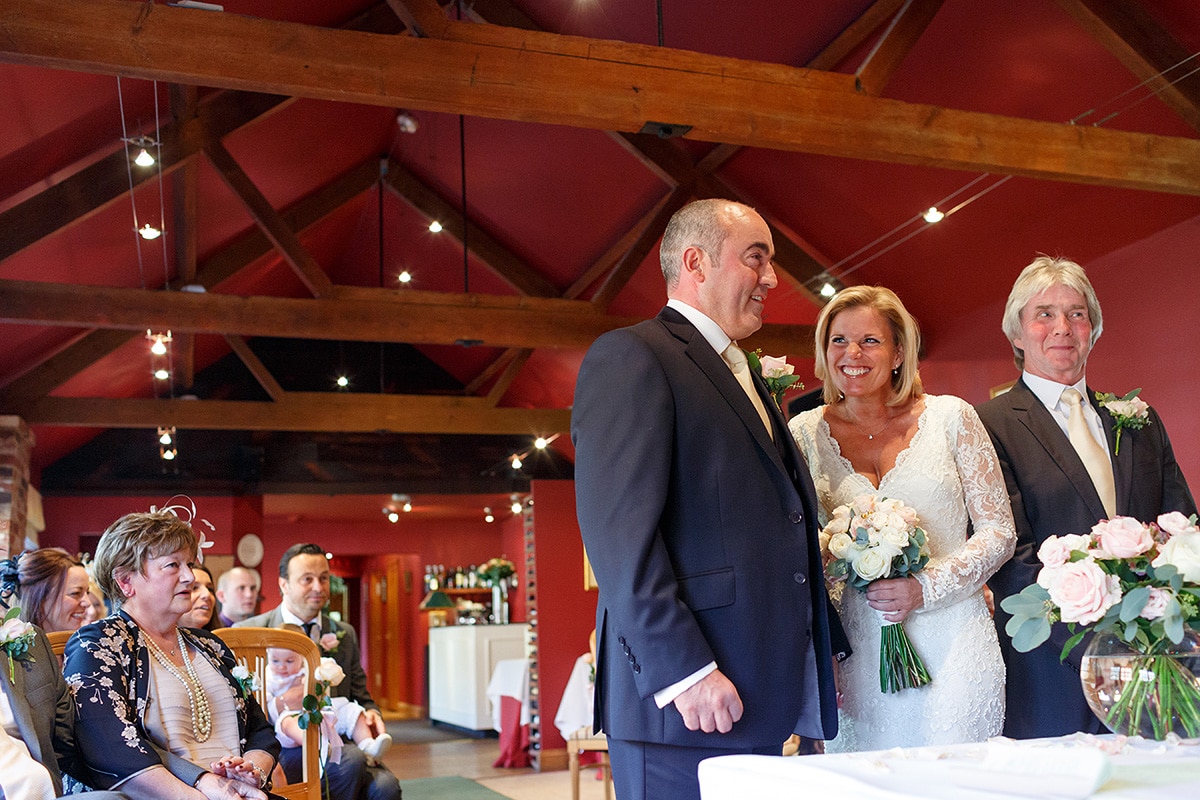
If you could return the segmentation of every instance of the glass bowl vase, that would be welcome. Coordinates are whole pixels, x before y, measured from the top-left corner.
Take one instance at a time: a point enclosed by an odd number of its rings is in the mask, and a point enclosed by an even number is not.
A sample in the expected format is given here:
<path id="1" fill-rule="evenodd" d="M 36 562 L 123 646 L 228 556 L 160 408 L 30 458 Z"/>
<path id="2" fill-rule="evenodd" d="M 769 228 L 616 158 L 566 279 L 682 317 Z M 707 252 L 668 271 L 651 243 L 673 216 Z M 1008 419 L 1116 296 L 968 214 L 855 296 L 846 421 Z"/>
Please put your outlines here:
<path id="1" fill-rule="evenodd" d="M 1114 733 L 1162 741 L 1172 732 L 1183 738 L 1200 738 L 1200 636 L 1190 628 L 1185 628 L 1181 642 L 1177 645 L 1167 641 L 1144 652 L 1137 650 L 1114 634 L 1101 632 L 1093 636 L 1083 655 L 1080 674 L 1084 694 L 1092 710 L 1106 727 Z"/>

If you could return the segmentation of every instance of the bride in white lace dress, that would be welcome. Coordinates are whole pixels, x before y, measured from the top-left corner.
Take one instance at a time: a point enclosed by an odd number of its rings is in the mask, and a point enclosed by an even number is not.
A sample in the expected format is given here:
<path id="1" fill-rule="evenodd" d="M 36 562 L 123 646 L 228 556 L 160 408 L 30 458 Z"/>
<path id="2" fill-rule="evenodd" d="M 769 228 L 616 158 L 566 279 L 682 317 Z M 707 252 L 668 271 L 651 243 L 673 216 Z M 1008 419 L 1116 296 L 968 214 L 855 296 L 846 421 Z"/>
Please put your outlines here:
<path id="1" fill-rule="evenodd" d="M 826 405 L 793 418 L 790 427 L 809 464 L 818 493 L 822 526 L 834 508 L 864 494 L 895 498 L 914 508 L 927 535 L 931 560 L 915 577 L 874 581 L 865 594 L 840 583 L 830 589 L 855 654 L 840 665 L 839 688 L 842 694 L 838 738 L 826 744 L 829 753 L 979 741 L 1000 733 L 1004 714 L 1004 672 L 995 629 L 982 592 L 986 580 L 1012 555 L 1016 536 L 1007 493 L 990 439 L 971 406 L 957 397 L 924 395 L 915 364 L 919 341 L 916 324 L 894 293 L 885 288 L 860 286 L 839 292 L 822 311 L 816 325 L 816 375 L 824 381 Z M 908 637 L 933 678 L 929 684 L 890 694 L 880 692 L 878 659 L 881 626 L 902 620 Z"/>

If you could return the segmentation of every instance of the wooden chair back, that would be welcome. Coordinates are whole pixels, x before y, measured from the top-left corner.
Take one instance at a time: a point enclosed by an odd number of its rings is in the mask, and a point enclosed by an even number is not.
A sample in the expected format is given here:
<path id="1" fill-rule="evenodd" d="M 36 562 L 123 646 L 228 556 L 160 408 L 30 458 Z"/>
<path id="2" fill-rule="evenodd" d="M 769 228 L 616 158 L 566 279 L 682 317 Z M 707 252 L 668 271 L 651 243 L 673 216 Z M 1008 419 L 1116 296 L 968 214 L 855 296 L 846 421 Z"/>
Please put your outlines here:
<path id="1" fill-rule="evenodd" d="M 69 638 L 73 635 L 74 631 L 55 631 L 51 632 L 45 632 L 53 652 L 59 658 L 60 664 L 64 656 L 65 650 L 65 646 Z"/>
<path id="2" fill-rule="evenodd" d="M 320 663 L 320 652 L 315 643 L 304 634 L 273 628 L 239 627 L 217 629 L 213 633 L 221 638 L 233 652 L 238 661 L 257 677 L 258 688 L 254 695 L 265 712 L 267 708 L 266 688 L 267 666 L 266 649 L 271 648 L 282 648 L 298 653 L 307 663 L 306 693 L 312 693 L 315 687 L 315 672 Z M 320 745 L 320 726 L 310 726 L 305 730 L 302 782 L 272 788 L 273 793 L 294 800 L 321 800 Z"/>

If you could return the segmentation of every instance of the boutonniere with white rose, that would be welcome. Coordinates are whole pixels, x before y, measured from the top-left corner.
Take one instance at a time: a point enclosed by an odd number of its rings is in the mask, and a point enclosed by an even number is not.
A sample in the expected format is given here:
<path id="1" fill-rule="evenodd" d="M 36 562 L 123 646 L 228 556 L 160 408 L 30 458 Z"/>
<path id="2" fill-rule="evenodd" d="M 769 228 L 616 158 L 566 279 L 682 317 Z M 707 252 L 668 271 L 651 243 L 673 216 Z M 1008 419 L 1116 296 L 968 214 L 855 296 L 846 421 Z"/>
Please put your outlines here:
<path id="1" fill-rule="evenodd" d="M 236 682 L 244 698 L 249 698 L 254 692 L 258 690 L 259 686 L 256 674 L 252 672 L 244 665 L 238 665 L 232 671 L 232 676 Z"/>
<path id="2" fill-rule="evenodd" d="M 1140 429 L 1149 423 L 1149 405 L 1138 397 L 1141 391 L 1140 387 L 1119 398 L 1112 393 L 1096 393 L 1096 397 L 1101 408 L 1105 409 L 1113 416 L 1115 425 L 1115 436 L 1114 455 L 1119 455 L 1119 450 L 1122 431 L 1127 428 L 1135 430 Z"/>
<path id="3" fill-rule="evenodd" d="M 794 367 L 787 362 L 785 357 L 763 356 L 760 348 L 753 351 L 745 351 L 749 368 L 760 375 L 764 381 L 777 406 L 783 411 L 783 397 L 785 392 L 792 389 L 804 389 L 803 383 L 798 383 L 800 377 L 794 374 Z"/>
<path id="4" fill-rule="evenodd" d="M 318 644 L 321 649 L 323 656 L 329 656 L 336 652 L 341 639 L 345 636 L 345 630 L 338 630 L 338 631 L 323 634 L 319 639 Z"/>
<path id="5" fill-rule="evenodd" d="M 36 631 L 32 624 L 19 619 L 20 607 L 13 607 L 6 614 L 0 627 L 0 650 L 4 651 L 8 658 L 9 666 L 10 682 L 15 680 L 15 660 L 23 660 L 36 661 L 30 651 L 36 636 Z"/>

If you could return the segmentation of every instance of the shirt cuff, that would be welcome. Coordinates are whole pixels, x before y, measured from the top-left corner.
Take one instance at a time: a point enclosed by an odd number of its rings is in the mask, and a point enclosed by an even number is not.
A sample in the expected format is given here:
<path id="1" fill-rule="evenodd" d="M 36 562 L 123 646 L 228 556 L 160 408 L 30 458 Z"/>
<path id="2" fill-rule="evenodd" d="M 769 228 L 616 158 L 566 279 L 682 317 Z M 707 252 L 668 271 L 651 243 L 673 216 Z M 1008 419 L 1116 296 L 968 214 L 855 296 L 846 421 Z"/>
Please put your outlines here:
<path id="1" fill-rule="evenodd" d="M 714 661 L 680 681 L 673 684 L 655 693 L 653 697 L 657 707 L 661 709 L 672 703 L 677 697 L 717 669 L 717 665 Z"/>

